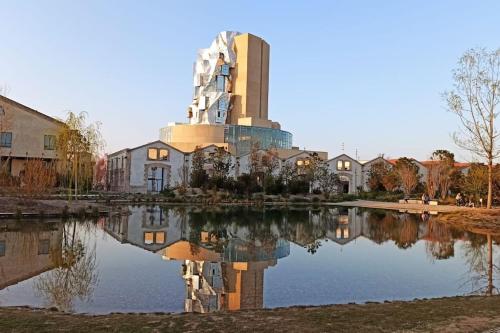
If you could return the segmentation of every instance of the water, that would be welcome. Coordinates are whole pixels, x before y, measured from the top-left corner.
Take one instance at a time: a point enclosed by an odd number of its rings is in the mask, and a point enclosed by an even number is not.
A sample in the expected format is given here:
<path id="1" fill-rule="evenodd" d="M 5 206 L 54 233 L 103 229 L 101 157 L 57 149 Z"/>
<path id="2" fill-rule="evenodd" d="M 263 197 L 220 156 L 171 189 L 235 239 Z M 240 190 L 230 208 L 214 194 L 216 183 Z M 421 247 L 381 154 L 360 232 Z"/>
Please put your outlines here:
<path id="1" fill-rule="evenodd" d="M 490 235 L 470 232 L 438 222 L 433 217 L 378 210 L 337 208 L 307 209 L 271 209 L 239 208 L 202 210 L 198 208 L 164 208 L 156 207 L 129 207 L 130 215 L 114 216 L 93 221 L 63 221 L 28 222 L 0 221 L 0 306 L 25 305 L 40 307 L 56 307 L 65 311 L 91 313 L 163 311 L 167 312 L 232 310 L 253 308 L 409 299 L 496 292 L 494 286 L 499 284 L 498 276 L 500 232 Z M 492 262 L 489 261 L 488 239 L 492 245 Z"/>

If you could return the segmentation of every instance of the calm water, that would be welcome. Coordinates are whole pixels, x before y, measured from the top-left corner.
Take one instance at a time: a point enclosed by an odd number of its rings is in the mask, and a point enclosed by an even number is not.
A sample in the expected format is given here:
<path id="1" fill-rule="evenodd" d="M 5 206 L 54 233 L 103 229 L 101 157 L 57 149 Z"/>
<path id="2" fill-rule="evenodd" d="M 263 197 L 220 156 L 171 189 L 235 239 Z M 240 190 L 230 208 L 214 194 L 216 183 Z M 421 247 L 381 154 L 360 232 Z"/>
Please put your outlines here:
<path id="1" fill-rule="evenodd" d="M 23 305 L 46 307 L 57 306 L 60 310 L 91 313 L 164 311 L 173 312 L 191 311 L 202 312 L 251 308 L 391 300 L 496 292 L 494 285 L 499 284 L 497 267 L 500 263 L 500 236 L 473 233 L 436 222 L 434 217 L 398 213 L 389 211 L 339 208 L 311 210 L 307 209 L 291 209 L 287 210 L 240 208 L 206 211 L 190 208 L 129 207 L 131 215 L 102 218 L 97 221 L 53 221 L 41 223 L 0 221 L 0 306 Z"/>

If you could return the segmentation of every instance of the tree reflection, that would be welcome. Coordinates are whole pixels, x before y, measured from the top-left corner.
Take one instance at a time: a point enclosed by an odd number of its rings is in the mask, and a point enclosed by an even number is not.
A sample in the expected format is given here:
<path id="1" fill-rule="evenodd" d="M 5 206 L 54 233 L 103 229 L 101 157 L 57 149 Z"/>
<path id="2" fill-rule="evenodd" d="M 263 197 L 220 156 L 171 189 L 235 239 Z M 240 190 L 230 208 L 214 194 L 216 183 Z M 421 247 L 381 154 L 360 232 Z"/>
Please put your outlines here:
<path id="1" fill-rule="evenodd" d="M 475 241 L 466 242 L 462 245 L 464 253 L 464 258 L 469 268 L 466 280 L 463 285 L 470 284 L 472 290 L 469 294 L 482 294 L 490 296 L 494 294 L 499 294 L 499 289 L 494 285 L 493 276 L 494 271 L 498 271 L 499 268 L 493 263 L 493 242 L 492 235 L 490 234 L 481 237 L 483 241 L 479 243 L 476 238 Z"/>
<path id="2" fill-rule="evenodd" d="M 79 224 L 75 221 L 64 224 L 63 233 L 63 242 L 61 262 L 59 263 L 57 268 L 39 277 L 34 284 L 35 293 L 39 296 L 44 298 L 48 306 L 57 308 L 61 311 L 72 312 L 75 299 L 85 302 L 89 301 L 98 282 L 98 274 L 96 268 L 96 251 L 95 244 L 89 247 L 90 225 Z"/>

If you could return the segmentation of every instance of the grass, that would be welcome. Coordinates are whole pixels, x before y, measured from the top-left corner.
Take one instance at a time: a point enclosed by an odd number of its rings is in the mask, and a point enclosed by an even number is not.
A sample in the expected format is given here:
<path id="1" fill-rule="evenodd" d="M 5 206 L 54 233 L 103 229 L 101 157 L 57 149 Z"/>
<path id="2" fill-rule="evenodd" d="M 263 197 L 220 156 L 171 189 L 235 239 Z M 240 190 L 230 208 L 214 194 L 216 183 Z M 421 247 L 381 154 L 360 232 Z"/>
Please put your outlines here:
<path id="1" fill-rule="evenodd" d="M 458 297 L 408 302 L 396 302 L 323 306 L 317 307 L 297 307 L 261 310 L 252 310 L 203 314 L 115 314 L 95 316 L 66 314 L 47 310 L 35 310 L 27 308 L 0 308 L 0 332 L 59 332 L 63 331 L 80 332 L 255 332 L 429 332 L 479 332 L 500 327 L 500 296 L 484 297 L 474 297 Z"/>

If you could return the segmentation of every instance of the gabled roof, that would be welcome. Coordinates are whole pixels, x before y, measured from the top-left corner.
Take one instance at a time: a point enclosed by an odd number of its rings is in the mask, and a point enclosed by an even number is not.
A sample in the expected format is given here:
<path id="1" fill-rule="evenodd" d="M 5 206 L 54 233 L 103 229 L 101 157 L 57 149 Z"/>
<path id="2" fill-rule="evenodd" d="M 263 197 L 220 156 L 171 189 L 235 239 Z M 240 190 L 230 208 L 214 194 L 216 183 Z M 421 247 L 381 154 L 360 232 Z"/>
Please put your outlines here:
<path id="1" fill-rule="evenodd" d="M 108 157 L 110 157 L 126 151 L 131 151 L 139 149 L 150 145 L 157 144 L 161 144 L 164 146 L 177 151 L 182 154 L 184 154 L 185 153 L 172 146 L 160 140 L 156 140 L 133 148 L 125 148 L 120 150 L 113 153 L 108 154 Z"/>
<path id="2" fill-rule="evenodd" d="M 380 159 L 388 163 L 391 163 L 383 157 L 381 156 L 377 156 L 379 157 L 374 158 L 363 163 L 362 164 L 363 166 L 367 164 L 371 163 L 379 159 Z"/>
<path id="3" fill-rule="evenodd" d="M 327 162 L 329 162 L 333 160 L 337 159 L 341 157 L 346 157 L 348 158 L 359 165 L 362 165 L 359 161 L 353 158 L 348 155 L 343 153 L 344 154 L 341 154 L 335 157 L 328 160 Z"/>
<path id="4" fill-rule="evenodd" d="M 22 109 L 25 111 L 30 113 L 34 115 L 55 123 L 59 125 L 65 125 L 65 123 L 55 118 L 49 116 L 45 114 L 33 109 L 13 100 L 1 95 L 0 96 L 0 101 L 7 103 Z"/>

